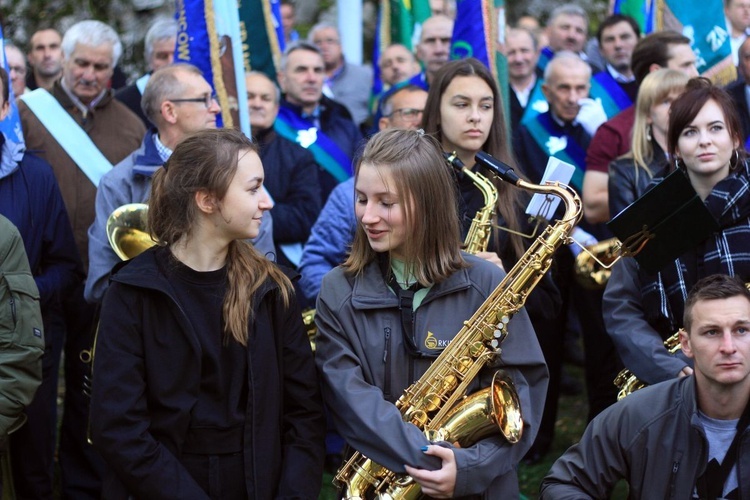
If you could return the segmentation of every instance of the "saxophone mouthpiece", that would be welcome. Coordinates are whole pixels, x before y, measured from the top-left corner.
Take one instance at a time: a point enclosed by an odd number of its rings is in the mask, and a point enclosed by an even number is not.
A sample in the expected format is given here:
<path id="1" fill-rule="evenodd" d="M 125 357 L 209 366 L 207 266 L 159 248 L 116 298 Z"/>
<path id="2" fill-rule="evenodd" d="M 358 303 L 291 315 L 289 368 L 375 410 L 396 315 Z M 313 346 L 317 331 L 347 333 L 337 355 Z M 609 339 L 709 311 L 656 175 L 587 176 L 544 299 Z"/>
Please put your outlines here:
<path id="1" fill-rule="evenodd" d="M 447 162 L 455 169 L 460 172 L 461 172 L 465 165 L 458 156 L 456 151 L 450 152 L 445 152 L 445 150 L 442 154 Z"/>
<path id="2" fill-rule="evenodd" d="M 476 154 L 475 158 L 478 162 L 491 170 L 503 180 L 517 186 L 520 179 L 512 167 L 497 159 L 485 152 L 481 151 Z"/>

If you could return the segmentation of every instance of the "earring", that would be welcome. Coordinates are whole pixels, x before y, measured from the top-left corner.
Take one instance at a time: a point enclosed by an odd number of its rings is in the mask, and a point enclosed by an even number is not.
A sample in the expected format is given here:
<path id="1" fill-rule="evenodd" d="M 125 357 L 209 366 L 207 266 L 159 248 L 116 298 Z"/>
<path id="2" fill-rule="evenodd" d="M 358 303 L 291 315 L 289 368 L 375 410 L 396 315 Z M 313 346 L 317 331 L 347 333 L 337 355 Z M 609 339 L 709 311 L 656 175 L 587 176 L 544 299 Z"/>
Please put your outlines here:
<path id="1" fill-rule="evenodd" d="M 738 168 L 740 164 L 740 160 L 739 153 L 738 149 L 734 149 L 735 157 L 733 166 L 730 162 L 730 170 L 734 170 Z"/>
<path id="2" fill-rule="evenodd" d="M 646 137 L 649 142 L 652 140 L 651 126 L 649 123 L 646 128 Z"/>
<path id="3" fill-rule="evenodd" d="M 676 156 L 674 160 L 675 166 L 676 169 L 680 169 L 684 170 L 684 169 L 680 164 L 681 158 L 677 156 Z"/>

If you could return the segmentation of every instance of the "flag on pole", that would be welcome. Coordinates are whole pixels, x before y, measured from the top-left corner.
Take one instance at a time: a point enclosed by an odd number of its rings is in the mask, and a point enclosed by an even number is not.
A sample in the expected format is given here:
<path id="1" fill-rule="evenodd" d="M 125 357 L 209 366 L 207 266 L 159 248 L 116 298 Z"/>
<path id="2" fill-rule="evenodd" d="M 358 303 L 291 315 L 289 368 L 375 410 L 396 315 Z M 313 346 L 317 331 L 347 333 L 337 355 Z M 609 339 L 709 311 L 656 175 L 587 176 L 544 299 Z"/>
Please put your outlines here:
<path id="1" fill-rule="evenodd" d="M 285 42 L 281 23 L 280 6 L 280 0 L 243 0 L 239 5 L 239 13 L 243 42 L 242 46 L 245 71 L 261 71 L 274 81 L 276 81 L 282 54 L 285 48 Z"/>
<path id="2" fill-rule="evenodd" d="M 222 109 L 221 115 L 217 117 L 217 126 L 237 127 L 250 137 L 250 129 L 243 69 L 242 40 L 236 0 L 176 0 L 176 16 L 178 27 L 176 61 L 192 63 L 201 70 L 205 78 L 212 86 Z"/>
<path id="3" fill-rule="evenodd" d="M 504 103 L 504 109 L 509 109 L 507 60 L 501 50 L 505 42 L 505 15 L 504 0 L 458 0 L 456 6 L 456 17 L 451 44 L 451 59 L 461 59 L 467 57 L 474 57 L 484 63 L 491 71 L 499 87 Z M 506 122 L 509 117 L 506 112 Z"/>
<path id="4" fill-rule="evenodd" d="M 429 17 L 431 12 L 428 0 L 380 0 L 373 49 L 373 79 L 372 96 L 378 96 L 384 91 L 379 69 L 379 62 L 380 54 L 389 46 L 394 43 L 401 43 L 413 52 L 418 41 L 422 23 Z"/>
<path id="5" fill-rule="evenodd" d="M 637 17 L 641 16 L 645 33 L 663 30 L 671 30 L 679 32 L 691 40 L 691 45 L 696 56 L 696 66 L 700 74 L 709 78 L 717 84 L 721 85 L 736 80 L 737 74 L 731 55 L 730 35 L 727 29 L 722 0 L 616 0 L 613 11 Z"/>

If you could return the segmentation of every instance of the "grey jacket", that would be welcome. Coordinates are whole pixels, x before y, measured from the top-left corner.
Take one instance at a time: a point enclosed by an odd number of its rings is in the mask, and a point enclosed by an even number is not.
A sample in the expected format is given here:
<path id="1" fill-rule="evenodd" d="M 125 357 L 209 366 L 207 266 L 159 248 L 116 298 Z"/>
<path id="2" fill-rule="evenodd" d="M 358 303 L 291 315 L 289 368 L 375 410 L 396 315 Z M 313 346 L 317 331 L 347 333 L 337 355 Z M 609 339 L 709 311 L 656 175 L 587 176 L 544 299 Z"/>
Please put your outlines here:
<path id="1" fill-rule="evenodd" d="M 321 378 L 324 397 L 338 431 L 351 446 L 391 470 L 404 474 L 404 464 L 434 470 L 441 466 L 438 459 L 424 455 L 420 448 L 430 443 L 417 427 L 404 421 L 394 404 L 405 388 L 420 377 L 435 359 L 410 356 L 404 346 L 397 297 L 386 284 L 376 263 L 370 263 L 359 276 L 353 277 L 337 267 L 324 277 L 317 305 L 316 323 L 318 327 L 316 362 Z M 524 308 L 509 323 L 509 335 L 502 345 L 502 356 L 496 366 L 485 368 L 471 388 L 470 392 L 489 385 L 493 373 L 498 367 L 506 370 L 514 381 L 521 403 L 525 427 L 520 443 L 511 446 L 499 433 L 468 448 L 454 449 L 457 465 L 455 497 L 481 494 L 486 498 L 518 498 L 516 467 L 534 440 L 542 413 L 548 381 L 548 374 L 542 353 Z M 427 346 L 442 345 L 451 340 L 462 326 L 485 301 L 505 275 L 496 265 L 472 256 L 464 256 L 471 266 L 455 273 L 445 281 L 432 287 L 414 314 L 416 343 L 422 353 L 438 354 L 441 348 L 430 350 Z"/>
<path id="2" fill-rule="evenodd" d="M 631 370 L 639 380 L 652 384 L 675 378 L 685 366 L 692 366 L 692 362 L 685 357 L 681 350 L 675 355 L 671 355 L 664 346 L 661 336 L 647 321 L 643 309 L 637 262 L 632 258 L 624 258 L 614 265 L 603 296 L 603 315 L 607 331 L 617 349 L 623 364 Z"/>
<path id="3" fill-rule="evenodd" d="M 541 499 L 558 500 L 596 498 L 608 498 L 616 482 L 622 478 L 628 481 L 630 489 L 629 498 L 658 499 L 691 499 L 696 479 L 702 475 L 707 463 L 708 446 L 703 429 L 698 420 L 694 376 L 664 382 L 639 390 L 604 411 L 589 424 L 580 442 L 569 449 L 555 462 L 541 485 Z M 739 448 L 738 477 L 740 498 L 747 498 L 750 493 L 750 429 L 745 429 Z"/>
<path id="4" fill-rule="evenodd" d="M 140 148 L 136 150 L 103 176 L 97 189 L 95 205 L 95 220 L 88 230 L 89 246 L 89 268 L 84 291 L 84 297 L 88 302 L 97 303 L 101 301 L 108 286 L 108 279 L 113 266 L 121 261 L 109 244 L 106 232 L 107 220 L 113 211 L 123 205 L 131 203 L 146 203 L 150 194 L 152 176 L 142 172 L 152 172 L 154 169 L 152 164 L 139 165 L 139 160 L 146 160 L 153 164 L 153 153 L 147 154 L 147 148 L 150 152 L 154 146 L 147 147 L 147 141 L 153 142 L 153 131 L 148 131 L 145 136 Z M 273 243 L 271 215 L 267 212 L 263 216 L 259 235 L 252 241 L 258 251 L 265 255 L 275 253 L 275 248 Z"/>

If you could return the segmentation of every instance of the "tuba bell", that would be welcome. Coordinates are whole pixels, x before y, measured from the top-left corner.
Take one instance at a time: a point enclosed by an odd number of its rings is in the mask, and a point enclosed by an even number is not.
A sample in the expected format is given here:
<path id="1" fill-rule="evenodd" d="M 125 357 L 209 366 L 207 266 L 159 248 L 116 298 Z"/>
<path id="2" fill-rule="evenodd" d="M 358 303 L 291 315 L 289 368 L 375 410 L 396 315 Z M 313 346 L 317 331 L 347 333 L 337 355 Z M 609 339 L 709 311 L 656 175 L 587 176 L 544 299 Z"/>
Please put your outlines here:
<path id="1" fill-rule="evenodd" d="M 156 244 L 148 231 L 147 225 L 148 213 L 148 205 L 141 203 L 134 203 L 121 206 L 112 212 L 107 221 L 106 226 L 107 237 L 111 247 L 123 261 L 133 258 Z"/>

